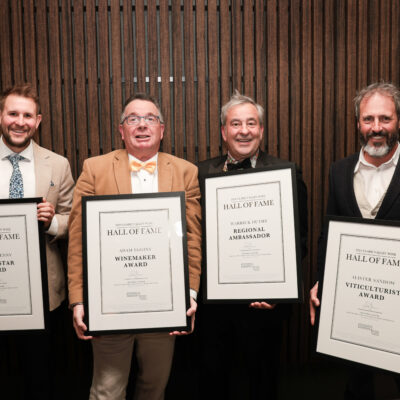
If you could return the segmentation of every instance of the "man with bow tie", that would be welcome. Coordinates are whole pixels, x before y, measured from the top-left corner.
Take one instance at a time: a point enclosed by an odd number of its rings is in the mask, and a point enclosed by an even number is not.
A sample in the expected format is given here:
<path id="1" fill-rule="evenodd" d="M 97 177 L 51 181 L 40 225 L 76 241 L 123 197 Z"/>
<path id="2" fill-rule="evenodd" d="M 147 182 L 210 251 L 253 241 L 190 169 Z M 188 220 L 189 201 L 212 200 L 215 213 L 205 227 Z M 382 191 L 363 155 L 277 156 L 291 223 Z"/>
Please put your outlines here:
<path id="1" fill-rule="evenodd" d="M 44 200 L 37 205 L 37 218 L 44 224 L 45 235 L 50 315 L 50 322 L 48 332 L 38 335 L 13 335 L 12 339 L 16 342 L 21 355 L 23 374 L 21 382 L 24 388 L 24 397 L 34 399 L 52 399 L 58 395 L 53 392 L 55 351 L 53 344 L 58 334 L 57 330 L 63 309 L 61 305 L 65 298 L 64 265 L 59 248 L 58 239 L 67 237 L 67 228 L 74 184 L 69 163 L 67 159 L 36 144 L 33 138 L 39 127 L 42 118 L 38 96 L 33 86 L 29 84 L 17 84 L 3 92 L 0 98 L 0 116 L 1 128 L 0 151 L 0 198 L 17 198 L 40 197 Z"/>
<path id="2" fill-rule="evenodd" d="M 215 399 L 276 399 L 277 371 L 279 362 L 283 321 L 290 311 L 289 307 L 265 302 L 255 302 L 247 305 L 240 304 L 202 305 L 200 310 L 199 328 L 202 345 L 202 362 L 201 367 L 202 381 L 208 385 L 202 385 L 203 392 L 200 398 Z M 283 163 L 283 161 L 267 154 L 260 149 L 264 131 L 263 120 L 264 109 L 252 99 L 235 91 L 230 100 L 221 108 L 221 130 L 222 138 L 228 149 L 226 155 L 207 160 L 199 163 L 199 179 L 211 174 L 241 169 L 256 168 Z M 307 228 L 307 199 L 306 188 L 299 170 L 297 170 L 297 181 L 302 257 L 306 252 Z"/>
<path id="3" fill-rule="evenodd" d="M 70 220 L 70 236 L 68 261 L 69 277 L 69 294 L 70 304 L 73 309 L 73 324 L 78 337 L 85 340 L 93 338 L 83 335 L 87 328 L 83 321 L 84 315 L 82 277 L 82 241 L 81 196 L 180 191 L 185 191 L 190 293 L 191 293 L 191 306 L 187 312 L 192 319 L 192 331 L 197 304 L 195 300 L 199 287 L 201 263 L 201 219 L 200 196 L 196 167 L 189 162 L 159 151 L 160 144 L 164 133 L 164 124 L 160 108 L 155 99 L 145 94 L 137 94 L 127 100 L 121 117 L 119 129 L 126 148 L 86 160 L 76 186 Z M 171 367 L 174 347 L 174 336 L 183 332 L 130 334 L 104 336 L 92 340 L 94 367 L 90 399 L 108 399 L 113 400 L 124 399 L 130 370 L 132 353 L 134 347 L 138 367 L 135 379 L 135 400 L 158 400 L 163 398 Z"/>

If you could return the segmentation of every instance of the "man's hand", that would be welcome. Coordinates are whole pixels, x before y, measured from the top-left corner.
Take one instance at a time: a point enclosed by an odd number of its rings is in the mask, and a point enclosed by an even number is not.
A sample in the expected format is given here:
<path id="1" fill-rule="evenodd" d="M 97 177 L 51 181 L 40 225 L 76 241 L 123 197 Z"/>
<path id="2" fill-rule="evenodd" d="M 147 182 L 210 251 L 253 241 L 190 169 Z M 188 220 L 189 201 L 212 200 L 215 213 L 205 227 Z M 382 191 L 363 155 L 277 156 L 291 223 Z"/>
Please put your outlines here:
<path id="1" fill-rule="evenodd" d="M 83 321 L 84 313 L 84 308 L 82 304 L 78 304 L 74 306 L 73 311 L 73 325 L 76 333 L 79 339 L 86 340 L 88 340 L 94 338 L 91 336 L 85 336 L 84 333 L 87 329 L 87 328 Z"/>
<path id="2" fill-rule="evenodd" d="M 315 322 L 316 308 L 320 306 L 320 301 L 317 296 L 318 292 L 318 282 L 317 282 L 310 291 L 310 297 L 309 301 L 310 309 L 310 321 L 312 326 L 314 326 Z"/>
<path id="3" fill-rule="evenodd" d="M 271 310 L 275 308 L 276 304 L 270 304 L 266 302 L 254 302 L 250 304 L 250 307 L 254 308 L 259 309 Z"/>
<path id="4" fill-rule="evenodd" d="M 171 337 L 172 336 L 176 335 L 175 336 L 187 335 L 193 332 L 194 331 L 195 315 L 197 308 L 197 303 L 191 296 L 190 298 L 190 302 L 191 306 L 190 307 L 187 311 L 187 316 L 191 317 L 191 330 L 189 331 L 176 331 L 170 332 Z"/>
<path id="5" fill-rule="evenodd" d="M 38 204 L 37 209 L 37 217 L 39 221 L 43 221 L 46 231 L 49 227 L 55 214 L 55 210 L 53 204 L 47 202 L 45 198 L 43 198 L 43 202 Z"/>

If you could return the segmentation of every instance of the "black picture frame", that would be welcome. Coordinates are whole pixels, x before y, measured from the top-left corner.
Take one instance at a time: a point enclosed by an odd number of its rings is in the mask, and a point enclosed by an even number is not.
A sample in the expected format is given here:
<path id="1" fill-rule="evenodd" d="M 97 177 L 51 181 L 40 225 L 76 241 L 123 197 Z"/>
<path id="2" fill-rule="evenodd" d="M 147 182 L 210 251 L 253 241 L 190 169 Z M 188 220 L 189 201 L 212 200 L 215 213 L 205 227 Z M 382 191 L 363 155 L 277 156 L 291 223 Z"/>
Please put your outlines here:
<path id="1" fill-rule="evenodd" d="M 34 198 L 8 199 L 0 199 L 0 236 L 5 236 L 0 238 L 0 260 L 1 264 L 0 281 L 0 334 L 43 332 L 48 329 L 49 319 L 49 299 L 44 224 L 37 220 L 37 205 L 43 201 L 41 197 Z"/>
<path id="2" fill-rule="evenodd" d="M 294 163 L 287 162 L 277 165 L 266 166 L 259 168 L 217 173 L 205 176 L 201 181 L 202 192 L 204 241 L 203 246 L 203 265 L 205 266 L 202 277 L 203 303 L 247 303 L 264 301 L 274 303 L 294 303 L 303 301 L 301 265 L 301 254 L 296 175 L 296 168 Z M 245 258 L 252 259 L 248 255 L 255 241 L 250 237 L 252 229 L 258 230 L 261 234 L 266 233 L 268 223 L 256 223 L 256 228 L 252 227 L 252 221 L 263 221 L 266 217 L 273 219 L 272 208 L 279 213 L 281 220 L 274 232 L 280 231 L 281 237 L 272 239 L 280 246 L 281 254 L 281 270 L 276 273 L 281 274 L 280 283 L 277 278 L 251 281 L 251 275 L 246 282 L 223 282 L 220 278 L 221 274 L 216 272 L 220 264 L 230 268 L 232 264 L 227 257 L 235 258 L 237 267 L 239 262 L 247 268 L 252 266 L 252 261 L 241 263 Z M 220 227 L 229 224 L 241 224 L 250 227 L 249 239 L 239 250 L 240 254 L 236 253 L 237 247 L 229 247 L 226 231 L 224 237 Z M 255 196 L 267 205 L 251 212 L 246 208 L 241 209 L 235 209 L 235 198 L 250 199 Z M 233 204 L 232 222 L 228 222 L 230 217 L 220 218 L 219 191 L 226 189 L 227 193 L 228 205 Z M 269 245 L 269 239 L 265 238 L 260 244 L 259 248 L 253 248 L 254 252 L 259 254 L 265 276 L 272 272 L 268 271 L 266 263 L 275 258 L 266 256 L 262 253 Z M 221 260 L 221 254 L 229 254 L 226 258 Z M 257 217 L 249 222 L 250 215 Z M 268 198 L 270 193 L 274 194 L 275 198 Z M 255 271 L 259 265 L 254 263 Z M 249 248 L 249 252 L 245 249 L 245 245 Z"/>
<path id="3" fill-rule="evenodd" d="M 187 245 L 185 192 L 156 193 L 94 196 L 82 196 L 83 270 L 85 319 L 88 329 L 85 335 L 98 335 L 120 333 L 139 333 L 165 331 L 190 331 L 190 318 L 185 314 L 190 306 Z M 139 267 L 139 262 L 129 262 L 130 272 L 124 271 L 121 262 L 122 258 L 116 254 L 134 254 L 123 257 L 130 259 L 145 259 L 146 266 Z M 113 294 L 112 284 L 114 288 L 130 289 L 125 292 L 127 299 L 121 299 L 120 303 L 111 303 L 121 294 L 117 291 Z M 106 259 L 110 249 L 115 267 L 111 276 Z M 146 226 L 154 230 L 147 241 L 142 232 L 141 227 Z M 157 282 L 153 271 L 158 269 L 164 278 Z M 169 260 L 169 269 L 166 273 L 162 268 L 162 264 Z M 115 234 L 121 234 L 121 238 L 113 238 L 112 229 L 120 229 Z M 162 294 L 163 301 L 154 300 Z M 107 239 L 105 232 L 111 237 Z M 167 257 L 159 256 L 167 253 Z M 158 233 L 162 239 L 157 239 Z M 153 286 L 153 291 L 147 288 Z M 117 270 L 119 275 L 115 276 Z"/>
<path id="4" fill-rule="evenodd" d="M 331 216 L 326 216 L 327 232 L 325 266 L 317 342 L 317 352 L 327 356 L 380 369 L 400 373 L 400 347 L 397 343 L 400 332 L 400 318 L 397 313 L 400 306 L 400 221 L 395 221 Z"/>

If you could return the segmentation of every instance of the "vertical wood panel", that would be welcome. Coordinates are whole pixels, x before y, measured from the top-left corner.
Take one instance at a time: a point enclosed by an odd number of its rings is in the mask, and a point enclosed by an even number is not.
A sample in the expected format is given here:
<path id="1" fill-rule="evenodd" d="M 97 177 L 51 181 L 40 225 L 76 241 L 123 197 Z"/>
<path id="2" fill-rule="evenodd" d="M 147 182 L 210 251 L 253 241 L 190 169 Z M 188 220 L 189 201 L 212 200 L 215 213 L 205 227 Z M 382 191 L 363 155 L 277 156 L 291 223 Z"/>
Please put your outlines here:
<path id="1" fill-rule="evenodd" d="M 121 29 L 120 6 L 120 0 L 113 0 L 111 3 L 111 44 L 112 66 L 112 136 L 113 148 L 122 148 L 122 141 L 121 136 L 118 130 L 120 116 L 122 108 L 122 65 L 121 42 Z"/>
<path id="2" fill-rule="evenodd" d="M 158 91 L 158 78 L 159 74 L 158 67 L 158 53 L 157 46 L 159 39 L 157 32 L 157 17 L 156 0 L 150 0 L 147 7 L 148 35 L 148 73 L 150 81 L 149 84 L 149 93 L 156 98 L 160 97 L 159 96 Z"/>
<path id="3" fill-rule="evenodd" d="M 134 86 L 134 58 L 133 35 L 133 26 L 132 21 L 133 17 L 132 8 L 132 0 L 123 0 L 123 41 L 124 61 L 125 83 L 125 100 L 129 98 L 133 94 Z"/>
<path id="4" fill-rule="evenodd" d="M 10 22 L 11 24 L 9 2 L 4 0 L 0 9 L 0 16 L 1 20 L 0 29 L 0 58 L 1 82 L 3 90 L 12 85 L 13 81 L 13 65 L 10 61 L 12 57 L 11 48 L 13 41 L 9 40 L 12 36 L 10 33 Z"/>
<path id="5" fill-rule="evenodd" d="M 337 17 L 336 21 L 337 39 L 337 71 L 336 75 L 337 79 L 336 84 L 336 110 L 338 110 L 336 114 L 336 125 L 339 129 L 336 130 L 335 145 L 335 154 L 336 158 L 343 158 L 345 155 L 346 144 L 347 140 L 346 123 L 346 63 L 347 59 L 346 48 L 346 8 L 347 0 L 337 0 Z M 339 110 L 345 111 L 340 113 Z"/>
<path id="6" fill-rule="evenodd" d="M 96 37 L 97 31 L 96 25 L 95 0 L 89 0 L 86 4 L 86 17 L 87 53 L 87 68 L 88 90 L 87 106 L 88 108 L 88 127 L 90 151 L 91 156 L 100 154 L 100 127 L 99 123 L 100 115 L 100 111 L 98 97 L 98 62 Z M 78 170 L 83 166 L 79 163 Z M 82 153 L 87 150 L 82 149 Z"/>
<path id="7" fill-rule="evenodd" d="M 60 87 L 64 87 L 62 100 L 64 105 L 62 108 L 64 122 L 63 127 L 63 136 L 59 138 L 62 142 L 58 154 L 67 155 L 71 162 L 72 171 L 75 172 L 76 168 L 76 146 L 74 134 L 75 130 L 75 107 L 74 84 L 74 78 L 73 63 L 71 63 L 71 57 L 73 53 L 72 44 L 71 0 L 62 0 L 61 25 L 61 39 L 63 81 L 59 83 Z"/>
<path id="8" fill-rule="evenodd" d="M 302 163 L 303 177 L 308 189 L 308 208 L 309 212 L 308 219 L 308 225 L 310 229 L 309 253 L 310 265 L 315 265 L 315 259 L 316 247 L 312 239 L 312 234 L 314 221 L 311 218 L 311 213 L 314 203 L 311 194 L 313 192 L 311 154 L 306 150 L 312 148 L 312 131 L 313 133 L 312 118 L 313 114 L 312 109 L 312 78 L 313 72 L 312 68 L 313 64 L 312 55 L 312 7 L 311 0 L 303 0 L 302 4 L 301 22 L 302 30 L 301 57 L 301 91 L 302 95 L 301 114 L 302 149 Z"/>
<path id="9" fill-rule="evenodd" d="M 242 31 L 242 24 L 241 1 L 239 0 L 232 0 L 231 4 L 232 14 L 232 73 L 233 89 L 236 89 L 242 92 L 242 67 L 243 59 L 242 61 L 243 54 Z"/>
<path id="10" fill-rule="evenodd" d="M 380 65 L 379 56 L 380 58 L 380 51 L 379 46 L 381 14 L 380 11 L 380 0 L 371 0 L 371 11 L 369 14 L 369 23 L 370 27 L 369 32 L 369 37 L 371 49 L 371 53 L 369 58 L 370 74 L 370 82 L 376 81 L 380 79 L 379 69 Z"/>
<path id="11" fill-rule="evenodd" d="M 62 118 L 63 112 L 61 74 L 61 65 L 62 61 L 61 57 L 60 38 L 60 24 L 59 17 L 58 2 L 49 2 L 49 48 L 50 70 L 50 84 L 51 106 L 51 111 L 48 115 L 51 119 L 51 131 L 47 133 L 52 135 L 52 150 L 58 153 L 64 149 L 63 139 L 63 127 Z"/>
<path id="12" fill-rule="evenodd" d="M 24 37 L 25 49 L 25 69 L 26 81 L 31 83 L 35 87 L 37 86 L 36 49 L 36 44 L 35 23 L 34 19 L 35 15 L 34 10 L 34 0 L 25 0 L 23 5 L 24 9 L 23 20 Z M 2 19 L 2 23 L 5 21 Z"/>
<path id="13" fill-rule="evenodd" d="M 220 140 L 219 119 L 219 109 L 220 105 L 219 100 L 219 91 L 218 72 L 219 68 L 218 63 L 218 26 L 217 7 L 216 0 L 208 0 L 208 52 L 209 56 L 208 61 L 208 74 L 209 78 L 208 89 L 209 114 L 210 150 L 210 156 L 213 157 L 219 155 Z"/>
<path id="14" fill-rule="evenodd" d="M 195 96 L 194 79 L 194 48 L 193 19 L 193 13 L 192 0 L 185 0 L 184 5 L 184 58 L 185 80 L 185 121 L 186 143 L 186 157 L 189 161 L 194 162 L 196 158 L 195 142 L 196 142 L 195 111 L 195 104 L 194 100 Z"/>
<path id="15" fill-rule="evenodd" d="M 207 122 L 208 118 L 207 107 L 207 102 L 206 98 L 207 94 L 206 89 L 206 59 L 201 55 L 204 55 L 206 51 L 206 28 L 205 5 L 204 0 L 198 0 L 196 3 L 196 43 L 197 55 L 196 59 L 197 77 L 197 114 L 198 116 L 197 121 L 198 143 L 198 157 L 199 161 L 205 160 L 207 157 L 207 136 L 208 126 Z M 227 43 L 223 41 L 223 46 L 225 47 Z"/>
<path id="16" fill-rule="evenodd" d="M 391 5 L 391 29 L 390 36 L 391 40 L 390 59 L 390 78 L 394 83 L 398 85 L 400 81 L 400 69 L 399 65 L 400 55 L 400 41 L 398 29 L 400 25 L 400 9 L 399 4 L 397 0 L 392 0 Z"/>
<path id="17" fill-rule="evenodd" d="M 266 65 L 265 26 L 264 21 L 265 16 L 264 13 L 264 2 L 261 0 L 255 0 L 255 8 L 254 10 L 255 16 L 255 68 L 256 84 L 255 95 L 256 101 L 264 107 L 266 103 L 266 84 L 265 86 Z"/>
<path id="18" fill-rule="evenodd" d="M 14 68 L 14 76 L 15 82 L 21 83 L 25 81 L 24 58 L 24 45 L 22 27 L 22 0 L 14 0 L 10 2 L 11 6 L 11 32 L 12 36 L 15 40 L 14 44 L 12 48 L 12 57 Z"/>
<path id="19" fill-rule="evenodd" d="M 278 115 L 278 128 L 276 132 L 270 132 L 278 137 L 279 145 L 279 156 L 285 159 L 289 159 L 290 153 L 289 111 L 289 30 L 290 26 L 289 21 L 289 0 L 280 0 L 278 4 L 278 33 L 279 37 L 278 52 L 279 56 L 278 61 L 278 82 L 279 92 Z"/>
<path id="20" fill-rule="evenodd" d="M 320 198 L 321 191 L 320 186 L 322 178 L 322 172 L 321 165 L 323 157 L 322 138 L 324 133 L 323 116 L 323 109 L 324 95 L 323 91 L 324 53 L 325 48 L 324 43 L 324 5 L 327 2 L 321 2 L 318 0 L 313 0 L 312 26 L 313 32 L 313 55 L 312 78 L 313 93 L 312 94 L 312 128 L 310 138 L 312 142 L 313 151 L 311 157 L 312 179 L 309 191 L 310 201 L 312 205 L 309 209 L 309 216 L 313 222 L 311 226 L 311 231 L 309 236 L 312 244 L 316 247 L 321 227 L 320 223 L 320 218 L 322 214 L 322 206 L 321 202 L 315 200 Z M 316 258 L 313 253 L 310 258 L 312 266 L 316 262 Z M 300 347 L 300 358 L 306 358 Z M 303 321 L 308 313 L 301 313 Z"/>
<path id="21" fill-rule="evenodd" d="M 243 63 L 243 92 L 248 95 L 254 98 L 254 47 L 255 43 L 254 38 L 254 12 L 253 10 L 254 4 L 253 0 L 248 0 L 243 3 L 243 40 L 243 50 L 242 50 L 244 62 Z"/>
<path id="22" fill-rule="evenodd" d="M 160 39 L 161 73 L 161 86 L 162 108 L 166 130 L 164 131 L 163 146 L 163 152 L 171 153 L 172 148 L 171 131 L 171 109 L 169 105 L 171 104 L 170 81 L 170 53 L 169 30 L 170 32 L 169 23 L 169 15 L 168 2 L 160 2 Z"/>
<path id="23" fill-rule="evenodd" d="M 291 159 L 301 165 L 301 153 L 302 147 L 301 138 L 302 134 L 301 127 L 301 0 L 291 0 L 290 6 L 291 12 L 290 34 L 291 52 L 290 66 L 291 70 L 290 79 L 290 121 L 291 143 Z"/>
<path id="24" fill-rule="evenodd" d="M 335 139 L 335 134 L 337 130 L 335 124 L 335 116 L 337 112 L 335 105 L 335 27 L 333 23 L 335 16 L 335 4 L 336 0 L 329 0 L 325 2 L 324 21 L 325 26 L 324 33 L 324 46 L 325 50 L 324 59 L 324 90 L 323 129 L 321 133 L 323 146 L 323 162 L 321 162 L 322 170 L 322 178 L 323 185 L 319 186 L 323 188 L 320 199 L 322 207 L 322 213 L 324 212 L 327 204 L 328 182 L 329 167 L 334 158 Z M 318 218 L 322 218 L 321 214 Z M 319 199 L 313 200 L 318 201 Z"/>
<path id="25" fill-rule="evenodd" d="M 182 51 L 183 47 L 182 38 L 181 9 L 180 0 L 172 0 L 172 38 L 173 46 L 172 50 L 173 58 L 173 79 L 174 83 L 173 88 L 173 103 L 174 107 L 173 126 L 175 150 L 174 154 L 179 157 L 183 157 L 184 153 L 184 132 L 183 109 L 183 89 L 182 78 L 183 74 L 182 61 Z"/>
<path id="26" fill-rule="evenodd" d="M 137 79 L 137 88 L 139 92 L 146 92 L 146 84 L 145 80 L 146 74 L 146 42 L 145 25 L 144 4 L 144 0 L 136 0 L 135 3 L 135 16 L 136 50 L 136 57 Z"/>
<path id="27" fill-rule="evenodd" d="M 390 33 L 391 33 L 391 9 L 390 0 L 382 0 L 380 3 L 380 13 L 379 36 L 379 47 L 380 51 L 379 64 L 379 71 L 380 79 L 386 80 L 390 80 L 390 74 L 389 76 L 390 68 L 391 42 L 392 40 Z"/>
<path id="28" fill-rule="evenodd" d="M 357 87 L 358 91 L 360 89 L 368 83 L 368 47 L 369 43 L 368 32 L 368 0 L 359 0 L 358 5 L 358 37 L 357 41 L 358 45 L 357 52 L 358 52 L 357 67 L 358 74 Z"/>
<path id="29" fill-rule="evenodd" d="M 47 21 L 46 0 L 37 0 L 36 7 L 36 16 L 37 38 L 38 41 L 37 46 L 37 52 L 38 54 L 37 59 L 41 61 L 38 64 L 38 76 L 39 80 L 38 87 L 42 116 L 42 120 L 40 126 L 40 139 L 39 143 L 50 150 L 52 148 L 51 131 L 51 125 L 50 121 L 51 117 L 49 84 L 49 75 L 50 75 L 48 63 L 49 63 L 48 56 L 47 26 Z"/>
<path id="30" fill-rule="evenodd" d="M 229 99 L 231 95 L 232 91 L 230 79 L 230 67 L 232 50 L 231 46 L 232 42 L 231 35 L 231 23 L 229 7 L 229 0 L 220 0 L 220 39 L 221 47 L 220 45 L 221 84 L 221 104 L 225 104 Z"/>
<path id="31" fill-rule="evenodd" d="M 76 146 L 78 149 L 78 155 L 74 152 L 77 157 L 77 164 L 76 168 L 79 169 L 85 159 L 89 157 L 88 148 L 88 118 L 86 98 L 90 95 L 86 91 L 85 53 L 85 42 L 84 21 L 83 6 L 81 2 L 77 2 L 74 5 L 74 13 L 73 17 L 74 33 L 73 40 L 74 46 L 74 55 L 75 77 L 76 81 L 75 86 L 75 102 L 73 105 L 76 117 L 75 120 Z"/>
<path id="32" fill-rule="evenodd" d="M 104 154 L 110 152 L 112 149 L 112 137 L 111 114 L 111 104 L 110 81 L 110 70 L 109 59 L 110 55 L 109 42 L 109 18 L 107 2 L 99 2 L 98 11 L 98 24 L 99 28 L 98 35 L 99 46 L 98 49 L 99 65 L 100 87 L 100 120 L 101 124 L 100 137 L 100 151 Z"/>
<path id="33" fill-rule="evenodd" d="M 266 119 L 267 151 L 273 155 L 278 156 L 278 112 L 278 101 L 279 97 L 278 88 L 278 62 L 277 25 L 277 0 L 267 0 L 266 24 L 267 26 L 267 92 L 266 115 Z"/>
<path id="34" fill-rule="evenodd" d="M 347 54 L 347 66 L 346 74 L 347 78 L 346 93 L 346 127 L 345 129 L 347 137 L 347 145 L 346 154 L 351 154 L 357 149 L 358 138 L 355 132 L 355 123 L 353 101 L 357 88 L 357 49 L 358 45 L 357 40 L 357 24 L 349 23 L 349 21 L 357 21 L 357 0 L 349 0 L 347 3 L 347 36 L 346 40 Z"/>

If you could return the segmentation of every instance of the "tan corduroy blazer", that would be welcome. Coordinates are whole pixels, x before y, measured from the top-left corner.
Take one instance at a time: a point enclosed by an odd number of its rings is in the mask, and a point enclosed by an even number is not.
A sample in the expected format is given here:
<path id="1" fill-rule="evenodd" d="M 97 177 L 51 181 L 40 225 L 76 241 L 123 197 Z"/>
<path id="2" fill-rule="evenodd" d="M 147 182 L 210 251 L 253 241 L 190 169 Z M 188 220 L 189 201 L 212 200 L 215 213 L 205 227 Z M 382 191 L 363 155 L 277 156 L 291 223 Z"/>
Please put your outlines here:
<path id="1" fill-rule="evenodd" d="M 69 300 L 70 304 L 83 301 L 82 253 L 82 229 L 81 196 L 123 194 L 131 194 L 132 192 L 128 153 L 122 149 L 100 156 L 85 160 L 82 171 L 75 188 L 72 208 L 69 225 L 68 277 L 69 283 Z M 189 162 L 165 153 L 159 152 L 158 157 L 158 178 L 159 192 L 185 191 L 189 276 L 190 288 L 198 291 L 200 282 L 201 260 L 201 216 L 200 193 L 197 175 L 197 168 Z"/>

